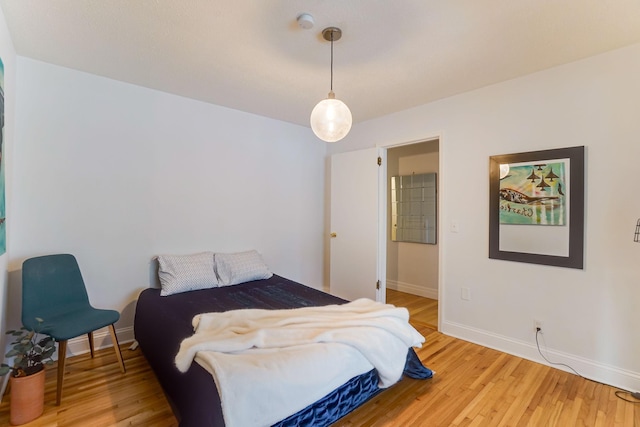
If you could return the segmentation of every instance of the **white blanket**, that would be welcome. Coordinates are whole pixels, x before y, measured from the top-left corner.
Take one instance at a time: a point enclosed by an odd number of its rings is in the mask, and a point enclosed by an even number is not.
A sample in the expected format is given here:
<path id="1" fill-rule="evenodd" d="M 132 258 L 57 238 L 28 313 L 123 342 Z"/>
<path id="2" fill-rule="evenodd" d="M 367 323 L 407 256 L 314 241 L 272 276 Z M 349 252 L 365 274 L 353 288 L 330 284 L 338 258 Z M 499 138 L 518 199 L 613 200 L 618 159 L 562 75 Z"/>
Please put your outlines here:
<path id="1" fill-rule="evenodd" d="M 346 304 L 285 310 L 270 310 L 250 309 L 197 315 L 193 320 L 195 334 L 183 341 L 175 361 L 179 371 L 186 372 L 194 359 L 213 375 L 219 392 L 226 427 L 270 425 L 302 409 L 321 398 L 353 377 L 366 372 L 374 367 L 378 370 L 380 388 L 389 387 L 401 378 L 409 346 L 421 346 L 424 339 L 408 322 L 408 310 L 364 299 L 360 299 Z"/>

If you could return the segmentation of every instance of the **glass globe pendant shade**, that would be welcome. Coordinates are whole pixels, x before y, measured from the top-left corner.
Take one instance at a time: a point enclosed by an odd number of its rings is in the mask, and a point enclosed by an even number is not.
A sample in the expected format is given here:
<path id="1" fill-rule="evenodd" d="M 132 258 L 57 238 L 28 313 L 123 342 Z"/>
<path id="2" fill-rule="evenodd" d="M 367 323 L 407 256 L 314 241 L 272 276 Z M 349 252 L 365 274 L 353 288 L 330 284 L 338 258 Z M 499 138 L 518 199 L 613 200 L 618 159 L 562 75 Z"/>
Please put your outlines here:
<path id="1" fill-rule="evenodd" d="M 352 116 L 350 111 L 345 103 L 335 98 L 334 92 L 330 92 L 328 98 L 321 101 L 316 105 L 312 111 L 310 119 L 311 128 L 317 137 L 326 142 L 336 142 L 342 139 L 349 133 L 352 125 Z"/>

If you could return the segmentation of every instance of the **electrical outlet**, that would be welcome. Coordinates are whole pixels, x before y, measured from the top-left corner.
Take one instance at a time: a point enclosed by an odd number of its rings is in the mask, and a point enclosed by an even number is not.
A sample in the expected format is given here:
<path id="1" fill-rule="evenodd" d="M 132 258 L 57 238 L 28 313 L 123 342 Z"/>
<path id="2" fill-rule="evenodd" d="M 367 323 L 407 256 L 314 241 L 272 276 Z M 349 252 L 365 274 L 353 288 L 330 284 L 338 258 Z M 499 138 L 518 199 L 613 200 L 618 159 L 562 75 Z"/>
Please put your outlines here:
<path id="1" fill-rule="evenodd" d="M 543 322 L 540 320 L 534 319 L 534 331 L 537 332 L 539 332 L 538 331 L 542 333 L 543 329 Z"/>

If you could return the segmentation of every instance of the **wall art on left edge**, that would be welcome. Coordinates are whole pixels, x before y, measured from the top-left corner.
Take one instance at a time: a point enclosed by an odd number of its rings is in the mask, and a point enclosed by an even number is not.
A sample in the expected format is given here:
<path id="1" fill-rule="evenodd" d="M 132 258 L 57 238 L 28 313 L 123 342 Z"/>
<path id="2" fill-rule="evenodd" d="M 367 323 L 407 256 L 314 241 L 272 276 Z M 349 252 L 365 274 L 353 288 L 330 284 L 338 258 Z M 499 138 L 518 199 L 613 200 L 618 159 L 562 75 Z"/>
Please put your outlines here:
<path id="1" fill-rule="evenodd" d="M 6 216 L 5 193 L 5 160 L 3 154 L 4 148 L 3 144 L 4 140 L 4 67 L 1 57 L 0 60 L 0 256 L 6 252 Z"/>

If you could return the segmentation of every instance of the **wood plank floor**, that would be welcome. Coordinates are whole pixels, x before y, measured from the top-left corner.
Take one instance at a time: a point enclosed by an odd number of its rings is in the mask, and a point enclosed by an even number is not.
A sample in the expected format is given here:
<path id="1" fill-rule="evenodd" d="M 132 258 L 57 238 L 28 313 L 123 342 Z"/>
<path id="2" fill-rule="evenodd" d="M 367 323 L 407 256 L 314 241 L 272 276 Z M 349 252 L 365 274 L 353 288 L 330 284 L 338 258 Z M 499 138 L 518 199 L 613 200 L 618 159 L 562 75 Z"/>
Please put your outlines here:
<path id="1" fill-rule="evenodd" d="M 56 367 L 47 367 L 45 385 L 45 408 L 43 416 L 30 423 L 23 425 L 27 427 L 56 426 L 66 427 L 95 426 L 178 426 L 177 422 L 154 374 L 140 351 L 130 351 L 127 345 L 122 345 L 121 349 L 127 371 L 125 375 L 121 372 L 112 348 L 97 351 L 93 360 L 88 353 L 68 358 L 65 365 L 65 377 L 61 405 L 56 407 Z M 9 396 L 7 391 L 0 406 L 0 426 L 9 425 Z"/>
<path id="2" fill-rule="evenodd" d="M 616 397 L 614 388 L 592 382 L 562 371 L 443 335 L 427 324 L 412 319 L 413 324 L 428 340 L 417 353 L 427 366 L 436 371 L 435 378 L 428 380 L 405 379 L 337 422 L 333 427 L 354 426 L 551 426 L 567 427 L 630 426 L 640 427 L 640 405 L 626 402 Z M 87 354 L 68 359 L 62 406 L 55 407 L 55 369 L 47 369 L 45 414 L 25 427 L 44 426 L 82 427 L 87 426 L 178 426 L 157 381 L 139 350 L 131 351 L 122 346 L 127 372 L 121 375 L 112 349 L 101 350 L 93 360 Z M 0 407 L 0 426 L 9 425 L 9 398 L 5 396 Z"/>
<path id="3" fill-rule="evenodd" d="M 399 307 L 405 307 L 409 310 L 412 321 L 430 326 L 438 330 L 438 300 L 422 297 L 399 291 L 387 288 L 386 293 L 387 303 L 393 304 Z"/>

